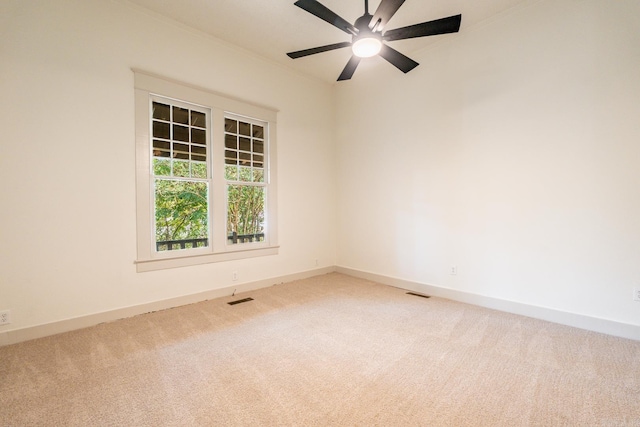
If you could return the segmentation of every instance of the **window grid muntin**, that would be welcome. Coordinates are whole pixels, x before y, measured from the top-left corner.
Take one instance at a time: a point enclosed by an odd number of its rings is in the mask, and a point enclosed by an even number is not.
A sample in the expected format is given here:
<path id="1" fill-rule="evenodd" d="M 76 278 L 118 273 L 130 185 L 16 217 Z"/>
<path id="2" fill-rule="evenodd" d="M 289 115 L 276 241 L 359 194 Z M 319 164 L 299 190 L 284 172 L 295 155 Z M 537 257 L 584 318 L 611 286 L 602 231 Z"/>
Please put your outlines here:
<path id="1" fill-rule="evenodd" d="M 207 179 L 210 175 L 209 156 L 210 150 L 208 142 L 209 122 L 210 111 L 206 108 L 195 105 L 166 98 L 153 96 L 151 100 L 151 127 L 150 131 L 151 139 L 152 175 L 157 176 L 167 176 L 198 179 Z M 168 174 L 158 172 L 162 170 L 162 163 L 167 163 L 169 168 Z M 186 167 L 186 172 L 180 171 Z"/>
<path id="2" fill-rule="evenodd" d="M 267 183 L 265 174 L 267 157 L 267 122 L 259 121 L 227 114 L 225 118 L 224 147 L 225 179 L 229 182 L 250 183 Z"/>

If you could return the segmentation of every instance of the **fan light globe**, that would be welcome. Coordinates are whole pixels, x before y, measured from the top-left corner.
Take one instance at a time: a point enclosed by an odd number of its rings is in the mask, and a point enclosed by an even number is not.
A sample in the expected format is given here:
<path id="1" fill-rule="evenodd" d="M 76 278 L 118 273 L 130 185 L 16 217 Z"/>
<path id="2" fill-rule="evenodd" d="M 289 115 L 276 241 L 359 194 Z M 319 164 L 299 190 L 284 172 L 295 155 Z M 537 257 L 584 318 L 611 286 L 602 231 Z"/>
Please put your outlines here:
<path id="1" fill-rule="evenodd" d="M 382 42 L 378 38 L 372 37 L 365 37 L 357 40 L 352 44 L 352 50 L 353 54 L 361 58 L 365 58 L 370 57 L 377 55 L 380 51 L 382 47 Z"/>

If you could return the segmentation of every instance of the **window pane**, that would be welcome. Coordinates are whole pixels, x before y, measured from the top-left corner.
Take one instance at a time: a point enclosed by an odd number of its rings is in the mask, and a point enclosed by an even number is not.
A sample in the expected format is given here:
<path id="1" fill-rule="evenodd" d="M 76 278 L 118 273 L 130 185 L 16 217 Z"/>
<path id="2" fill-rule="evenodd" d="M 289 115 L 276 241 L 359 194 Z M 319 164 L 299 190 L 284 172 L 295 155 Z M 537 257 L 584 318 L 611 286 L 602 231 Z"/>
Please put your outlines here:
<path id="1" fill-rule="evenodd" d="M 261 169 L 253 169 L 253 182 L 264 182 L 264 171 Z"/>
<path id="2" fill-rule="evenodd" d="M 192 153 L 197 154 L 206 155 L 206 147 L 204 146 L 191 146 L 191 151 Z"/>
<path id="3" fill-rule="evenodd" d="M 251 141 L 250 139 L 241 137 L 240 139 L 239 137 L 239 149 L 243 151 L 251 151 Z"/>
<path id="4" fill-rule="evenodd" d="M 192 163 L 191 168 L 192 166 L 192 176 L 195 178 L 207 178 L 207 168 L 206 163 Z"/>
<path id="5" fill-rule="evenodd" d="M 173 122 L 178 123 L 185 124 L 189 124 L 189 110 L 182 108 L 174 106 L 173 109 Z"/>
<path id="6" fill-rule="evenodd" d="M 153 123 L 153 136 L 154 138 L 158 138 L 169 139 L 170 137 L 170 124 L 161 122 L 155 121 Z"/>
<path id="7" fill-rule="evenodd" d="M 199 112 L 195 111 L 191 111 L 191 125 L 203 128 L 206 128 L 206 117 L 204 113 Z"/>
<path id="8" fill-rule="evenodd" d="M 238 180 L 240 181 L 247 182 L 251 182 L 252 180 L 252 171 L 250 167 L 245 167 L 241 166 L 237 169 L 239 169 L 239 176 Z"/>
<path id="9" fill-rule="evenodd" d="M 253 130 L 252 135 L 254 138 L 258 138 L 263 139 L 264 137 L 264 129 L 262 126 L 254 125 L 253 126 Z"/>
<path id="10" fill-rule="evenodd" d="M 195 161 L 199 161 L 206 162 L 206 147 L 204 146 L 191 146 L 191 160 Z"/>
<path id="11" fill-rule="evenodd" d="M 165 179 L 155 179 L 155 231 L 156 247 L 157 251 L 184 249 L 208 246 L 208 184 L 204 182 L 181 181 Z"/>
<path id="12" fill-rule="evenodd" d="M 233 165 L 237 164 L 237 151 L 225 150 L 225 163 L 228 164 L 233 164 Z"/>
<path id="13" fill-rule="evenodd" d="M 153 113 L 152 115 L 154 119 L 159 119 L 169 121 L 170 119 L 170 109 L 169 105 L 164 104 L 156 102 L 153 102 Z"/>
<path id="14" fill-rule="evenodd" d="M 264 143 L 261 141 L 254 141 L 253 146 L 253 152 L 256 153 L 264 154 Z"/>
<path id="15" fill-rule="evenodd" d="M 168 141 L 159 140 L 155 140 L 154 139 L 153 144 L 154 149 L 159 149 L 165 151 L 170 151 L 170 142 Z"/>
<path id="16" fill-rule="evenodd" d="M 228 242 L 233 244 L 255 242 L 264 240 L 264 226 L 265 214 L 264 210 L 265 202 L 265 191 L 264 187 L 249 186 L 243 185 L 228 185 L 227 227 Z"/>
<path id="17" fill-rule="evenodd" d="M 154 140 L 153 143 L 153 156 L 156 157 L 170 157 L 170 143 L 167 141 Z"/>
<path id="18" fill-rule="evenodd" d="M 177 157 L 178 154 L 185 154 L 189 152 L 189 145 L 185 144 L 178 143 L 174 143 L 173 146 L 174 157 Z"/>
<path id="19" fill-rule="evenodd" d="M 233 149 L 237 149 L 237 137 L 233 135 L 227 135 L 229 134 L 225 135 L 225 147 L 228 148 Z"/>
<path id="20" fill-rule="evenodd" d="M 173 165 L 173 175 L 179 177 L 189 177 L 189 162 L 176 160 Z"/>
<path id="21" fill-rule="evenodd" d="M 206 144 L 206 131 L 204 130 L 191 128 L 191 142 L 195 144 L 199 144 L 204 145 Z"/>
<path id="22" fill-rule="evenodd" d="M 154 175 L 159 176 L 171 176 L 171 163 L 169 159 L 165 159 L 153 158 L 153 171 Z"/>
<path id="23" fill-rule="evenodd" d="M 246 153 L 240 152 L 239 154 L 238 152 L 239 160 L 239 164 L 242 166 L 250 166 L 251 162 L 250 163 L 251 158 L 251 154 L 250 153 Z"/>
<path id="24" fill-rule="evenodd" d="M 243 122 L 239 122 L 239 134 L 242 135 L 249 136 L 251 135 L 250 128 L 251 125 L 248 123 Z"/>
<path id="25" fill-rule="evenodd" d="M 191 148 L 191 160 L 198 162 L 206 162 L 207 160 L 207 147 L 200 147 L 196 145 L 192 145 Z"/>
<path id="26" fill-rule="evenodd" d="M 233 166 L 229 165 L 225 165 L 225 179 L 230 180 L 237 181 L 238 177 L 237 166 L 233 165 Z"/>
<path id="27" fill-rule="evenodd" d="M 189 128 L 184 126 L 174 125 L 173 128 L 173 139 L 175 140 L 187 142 L 189 141 Z"/>
<path id="28" fill-rule="evenodd" d="M 231 133 L 237 133 L 237 121 L 232 119 L 226 118 L 225 119 L 225 131 Z"/>

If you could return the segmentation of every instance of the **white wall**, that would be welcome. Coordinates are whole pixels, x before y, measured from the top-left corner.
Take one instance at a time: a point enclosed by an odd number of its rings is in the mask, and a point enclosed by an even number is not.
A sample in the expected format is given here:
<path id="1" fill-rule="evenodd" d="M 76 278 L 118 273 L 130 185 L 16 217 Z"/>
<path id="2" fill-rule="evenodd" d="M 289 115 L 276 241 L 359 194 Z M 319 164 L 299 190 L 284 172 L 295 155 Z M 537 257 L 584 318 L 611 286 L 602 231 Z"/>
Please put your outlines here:
<path id="1" fill-rule="evenodd" d="M 352 83 L 338 87 L 336 103 L 339 195 L 338 265 L 352 269 L 492 298 L 638 326 L 640 322 L 640 303 L 632 301 L 632 288 L 640 283 L 640 1 L 545 0 L 529 2 L 470 29 L 463 25 L 459 34 L 442 36 L 440 42 L 411 56 L 422 64 L 405 76 L 384 61 L 357 72 Z M 448 274 L 452 264 L 458 267 L 458 275 Z M 402 51 L 402 41 L 392 44 Z"/>
<path id="2" fill-rule="evenodd" d="M 329 85 L 303 77 L 250 54 L 119 1 L 99 0 L 3 0 L 0 4 L 0 186 L 0 310 L 11 309 L 13 324 L 0 327 L 0 333 L 142 304 L 315 269 L 335 264 L 335 186 L 332 176 L 334 161 L 332 99 Z M 277 256 L 136 274 L 134 104 L 133 67 L 278 109 L 279 219 L 280 252 Z M 239 282 L 231 282 L 232 271 L 239 272 Z"/>
<path id="3" fill-rule="evenodd" d="M 381 60 L 362 64 L 351 82 L 338 84 L 334 100 L 330 86 L 307 78 L 117 0 L 3 0 L 0 9 L 0 310 L 11 309 L 14 323 L 0 327 L 0 346 L 8 333 L 85 316 L 297 273 L 334 264 L 448 289 L 640 326 L 640 304 L 631 300 L 631 287 L 640 285 L 640 126 L 639 32 L 640 4 L 636 1 L 536 0 L 473 28 L 465 28 L 457 35 L 442 36 L 440 42 L 412 56 L 422 65 L 405 76 Z M 144 273 L 135 273 L 135 168 L 132 66 L 278 109 L 280 252 L 278 256 Z M 231 272 L 238 270 L 241 280 L 232 283 Z M 451 265 L 458 265 L 457 276 L 447 274 Z"/>

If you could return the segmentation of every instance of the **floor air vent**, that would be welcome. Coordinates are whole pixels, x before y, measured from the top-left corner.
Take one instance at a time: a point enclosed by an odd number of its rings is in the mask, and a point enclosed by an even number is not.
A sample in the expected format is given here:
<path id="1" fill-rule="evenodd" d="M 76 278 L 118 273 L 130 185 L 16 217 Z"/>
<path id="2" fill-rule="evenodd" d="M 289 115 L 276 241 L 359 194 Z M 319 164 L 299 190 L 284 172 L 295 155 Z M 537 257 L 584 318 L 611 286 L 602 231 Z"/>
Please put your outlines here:
<path id="1" fill-rule="evenodd" d="M 425 298 L 430 298 L 430 296 L 426 295 L 424 295 L 412 292 L 407 292 L 406 294 L 420 297 Z"/>
<path id="2" fill-rule="evenodd" d="M 253 298 L 247 297 L 249 298 L 246 298 L 234 301 L 228 302 L 229 305 L 234 305 L 250 301 L 253 301 Z"/>

